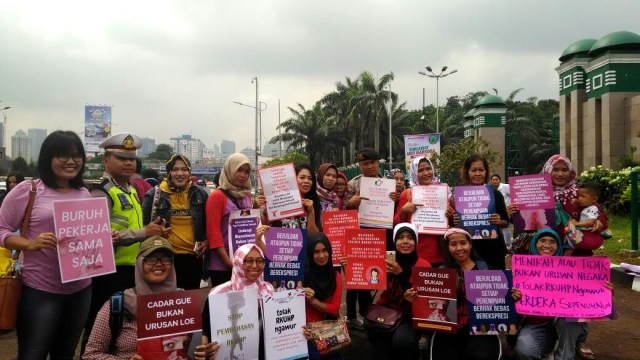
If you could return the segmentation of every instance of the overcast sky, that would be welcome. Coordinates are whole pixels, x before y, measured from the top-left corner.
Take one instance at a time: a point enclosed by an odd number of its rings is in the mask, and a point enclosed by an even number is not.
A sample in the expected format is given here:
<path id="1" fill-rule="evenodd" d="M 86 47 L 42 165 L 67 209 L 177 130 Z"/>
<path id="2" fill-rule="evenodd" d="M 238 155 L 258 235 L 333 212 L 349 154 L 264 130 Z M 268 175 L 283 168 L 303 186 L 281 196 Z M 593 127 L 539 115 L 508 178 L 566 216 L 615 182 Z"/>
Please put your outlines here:
<path id="1" fill-rule="evenodd" d="M 269 107 L 263 114 L 263 142 L 276 134 L 279 98 L 283 122 L 291 115 L 286 107 L 301 103 L 308 108 L 347 76 L 354 78 L 364 69 L 379 75 L 392 71 L 396 74 L 392 87 L 411 110 L 422 106 L 422 88 L 426 88 L 426 104 L 436 103 L 436 81 L 417 74 L 428 64 L 437 70 L 444 65 L 459 72 L 440 81 L 440 102 L 450 95 L 464 95 L 470 91 L 498 89 L 503 96 L 521 87 L 520 100 L 533 96 L 543 99 L 558 97 L 557 60 L 566 46 L 579 39 L 601 37 L 613 31 L 625 30 L 640 33 L 640 1 L 552 0 L 524 1 L 327 0 L 323 1 L 286 0 L 116 1 L 6 1 L 0 3 L 0 107 L 12 106 L 6 113 L 8 123 L 7 142 L 18 129 L 37 128 L 83 130 L 84 105 L 108 104 L 113 106 L 113 132 L 129 131 L 156 139 L 156 143 L 168 142 L 168 138 L 188 133 L 210 146 L 224 139 L 236 141 L 238 150 L 254 144 L 254 110 L 234 104 L 233 101 L 255 104 L 255 87 L 250 78 L 258 76 L 260 97 Z"/>

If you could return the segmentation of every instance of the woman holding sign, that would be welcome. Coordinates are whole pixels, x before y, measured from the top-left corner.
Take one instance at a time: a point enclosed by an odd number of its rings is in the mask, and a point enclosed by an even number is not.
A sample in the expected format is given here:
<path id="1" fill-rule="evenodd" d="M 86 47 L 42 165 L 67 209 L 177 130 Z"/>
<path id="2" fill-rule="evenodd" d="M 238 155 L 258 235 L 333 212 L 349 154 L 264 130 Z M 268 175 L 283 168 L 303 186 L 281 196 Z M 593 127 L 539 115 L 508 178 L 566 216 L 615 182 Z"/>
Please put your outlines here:
<path id="1" fill-rule="evenodd" d="M 419 241 L 417 229 L 412 223 L 401 223 L 395 226 L 393 237 L 396 252 L 395 259 L 385 259 L 387 271 L 387 288 L 381 295 L 377 304 L 403 311 L 403 319 L 399 326 L 391 333 L 385 333 L 368 330 L 368 336 L 372 347 L 374 359 L 390 359 L 397 356 L 402 359 L 419 359 L 418 344 L 418 333 L 412 328 L 412 301 L 416 294 L 412 286 L 413 281 L 412 276 L 414 267 L 430 268 L 431 264 L 417 255 L 416 248 Z"/>
<path id="2" fill-rule="evenodd" d="M 435 234 L 419 234 L 416 251 L 419 257 L 426 260 L 434 266 L 438 266 L 442 264 L 443 260 L 443 254 L 439 242 L 440 236 Z M 434 179 L 434 168 L 432 162 L 425 157 L 419 157 L 412 160 L 410 168 L 410 182 L 411 186 L 426 186 L 438 183 Z M 394 223 L 409 222 L 413 213 L 417 210 L 417 205 L 412 202 L 412 188 L 407 188 L 400 195 L 394 216 Z M 447 210 L 446 214 L 450 224 L 453 220 L 454 210 L 451 201 L 447 205 Z"/>
<path id="3" fill-rule="evenodd" d="M 42 145 L 37 165 L 40 179 L 19 183 L 6 197 L 2 205 L 0 215 L 0 245 L 11 250 L 23 251 L 24 262 L 22 266 L 22 275 L 23 287 L 17 317 L 18 359 L 44 359 L 49 355 L 55 359 L 70 359 L 74 356 L 77 343 L 87 317 L 91 298 L 91 278 L 62 283 L 58 260 L 53 207 L 53 201 L 91 198 L 81 178 L 85 168 L 85 150 L 79 137 L 73 131 L 55 131 L 46 137 Z M 25 219 L 25 212 L 32 192 L 36 193 L 26 232 L 14 235 Z"/>
<path id="4" fill-rule="evenodd" d="M 118 330 L 114 330 L 115 324 L 109 324 L 113 318 L 111 301 L 107 301 L 100 310 L 97 316 L 82 359 L 93 360 L 109 358 L 128 359 L 143 359 L 139 354 L 154 354 L 154 358 L 188 358 L 188 351 L 191 338 L 189 334 L 181 337 L 179 342 L 160 337 L 138 342 L 137 333 L 137 297 L 143 295 L 158 294 L 177 291 L 174 263 L 174 251 L 169 241 L 159 236 L 154 236 L 142 242 L 138 252 L 135 269 L 135 287 L 125 290 L 122 299 L 123 303 L 122 322 Z M 194 353 L 196 360 L 213 359 L 219 347 L 217 343 L 208 343 L 204 345 L 198 345 Z"/>
<path id="5" fill-rule="evenodd" d="M 445 233 L 443 242 L 444 250 L 444 268 L 455 269 L 458 275 L 457 286 L 457 315 L 458 329 L 457 334 L 450 334 L 436 331 L 433 335 L 431 345 L 431 360 L 445 360 L 500 359 L 501 355 L 501 344 L 497 335 L 471 335 L 468 323 L 468 309 L 464 281 L 464 271 L 488 270 L 489 266 L 477 254 L 473 248 L 477 242 L 471 240 L 471 236 L 467 230 L 460 227 L 452 227 Z"/>
<path id="6" fill-rule="evenodd" d="M 474 239 L 474 248 L 478 255 L 490 265 L 494 269 L 504 270 L 506 268 L 505 264 L 506 246 L 503 238 L 502 231 L 496 231 L 496 238 L 486 239 Z M 485 157 L 477 153 L 466 158 L 460 173 L 461 185 L 470 185 L 475 186 L 488 184 L 490 175 L 488 162 Z M 495 213 L 489 215 L 488 223 L 492 225 L 496 225 L 499 228 L 504 228 L 509 226 L 509 217 L 502 193 L 490 185 L 489 187 L 493 194 L 495 201 Z M 458 224 L 460 220 L 456 213 L 454 223 Z"/>
<path id="7" fill-rule="evenodd" d="M 253 288 L 258 292 L 258 299 L 273 293 L 274 289 L 270 283 L 264 281 L 263 273 L 265 265 L 265 259 L 262 251 L 256 244 L 245 244 L 238 248 L 234 254 L 232 275 L 231 280 L 215 287 L 211 290 L 210 294 L 218 294 L 236 291 L 241 291 Z M 207 343 L 214 337 L 211 333 L 211 319 L 208 298 L 204 305 L 203 314 L 203 342 Z M 264 349 L 262 331 L 261 327 L 259 351 L 260 355 L 259 359 L 264 359 Z M 256 303 L 256 307 L 260 306 Z"/>
<path id="8" fill-rule="evenodd" d="M 319 232 L 321 221 L 321 215 L 322 209 L 320 200 L 316 191 L 317 186 L 316 182 L 316 178 L 309 164 L 302 164 L 295 167 L 296 173 L 297 183 L 302 200 L 303 206 L 307 214 L 299 216 L 287 218 L 271 222 L 270 226 L 290 228 L 306 229 L 309 235 Z"/>
<path id="9" fill-rule="evenodd" d="M 220 177 L 219 187 L 210 194 L 205 207 L 207 235 L 211 252 L 208 268 L 213 287 L 223 283 L 231 278 L 232 261 L 229 255 L 229 219 L 231 212 L 260 207 L 265 204 L 265 197 L 261 195 L 256 197 L 252 203 L 251 195 L 252 187 L 250 180 L 251 167 L 248 157 L 240 153 L 233 153 L 225 162 Z"/>
<path id="10" fill-rule="evenodd" d="M 332 250 L 331 245 L 326 235 L 322 233 L 317 233 L 309 236 L 307 243 L 307 257 L 306 262 L 307 266 L 304 279 L 304 286 L 306 301 L 306 322 L 311 323 L 326 320 L 338 319 L 342 293 L 342 281 L 339 272 L 334 269 L 332 259 Z M 309 359 L 321 359 L 320 355 L 318 351 L 312 343 L 308 341 L 309 355 Z M 323 357 L 323 359 L 340 359 L 339 355 L 333 355 L 331 356 Z M 305 336 L 309 338 L 309 332 L 305 329 Z"/>

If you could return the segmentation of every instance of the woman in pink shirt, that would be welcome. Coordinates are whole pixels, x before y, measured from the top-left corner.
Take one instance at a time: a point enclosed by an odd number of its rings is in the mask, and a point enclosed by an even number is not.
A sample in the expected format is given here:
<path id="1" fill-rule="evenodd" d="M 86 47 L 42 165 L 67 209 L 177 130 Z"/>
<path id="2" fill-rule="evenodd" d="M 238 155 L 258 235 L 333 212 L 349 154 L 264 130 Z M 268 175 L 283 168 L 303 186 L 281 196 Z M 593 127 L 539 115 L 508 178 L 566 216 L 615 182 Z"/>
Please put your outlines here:
<path id="1" fill-rule="evenodd" d="M 84 187 L 82 176 L 85 166 L 85 150 L 79 137 L 73 131 L 55 131 L 46 138 L 42 145 L 38 161 L 38 172 L 41 178 L 34 181 L 36 192 L 35 199 L 28 229 L 25 234 L 15 235 L 23 221 L 33 181 L 25 181 L 19 184 L 8 194 L 0 210 L 0 246 L 23 251 L 24 262 L 22 267 L 23 290 L 18 312 L 17 323 L 18 359 L 46 359 L 48 354 L 52 359 L 72 359 L 88 313 L 91 296 L 91 279 L 85 279 L 62 283 L 56 249 L 58 240 L 55 234 L 53 201 L 89 198 L 90 194 Z"/>

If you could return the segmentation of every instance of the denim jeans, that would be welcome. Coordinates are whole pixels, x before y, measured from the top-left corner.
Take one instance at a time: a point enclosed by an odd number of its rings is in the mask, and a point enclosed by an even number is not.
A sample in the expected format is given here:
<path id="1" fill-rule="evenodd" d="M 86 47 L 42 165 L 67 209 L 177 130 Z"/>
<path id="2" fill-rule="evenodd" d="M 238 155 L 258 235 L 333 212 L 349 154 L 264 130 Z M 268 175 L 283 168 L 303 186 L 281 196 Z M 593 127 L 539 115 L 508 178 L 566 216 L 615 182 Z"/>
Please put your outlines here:
<path id="1" fill-rule="evenodd" d="M 558 334 L 558 348 L 555 356 L 555 360 L 571 360 L 575 359 L 576 343 L 578 338 L 583 332 L 585 323 L 568 321 L 564 318 L 558 318 L 556 322 L 556 330 Z"/>
<path id="2" fill-rule="evenodd" d="M 57 294 L 46 292 L 23 286 L 22 296 L 18 311 L 17 327 L 18 349 L 18 360 L 45 360 L 49 354 L 51 360 L 66 359 L 72 360 L 88 314 L 91 298 L 91 286 L 72 294 Z"/>
<path id="3" fill-rule="evenodd" d="M 528 324 L 522 327 L 518 335 L 516 343 L 515 350 L 518 355 L 518 359 L 523 360 L 539 360 L 545 355 L 551 352 L 557 338 L 554 319 L 550 319 L 549 321 L 539 324 Z"/>

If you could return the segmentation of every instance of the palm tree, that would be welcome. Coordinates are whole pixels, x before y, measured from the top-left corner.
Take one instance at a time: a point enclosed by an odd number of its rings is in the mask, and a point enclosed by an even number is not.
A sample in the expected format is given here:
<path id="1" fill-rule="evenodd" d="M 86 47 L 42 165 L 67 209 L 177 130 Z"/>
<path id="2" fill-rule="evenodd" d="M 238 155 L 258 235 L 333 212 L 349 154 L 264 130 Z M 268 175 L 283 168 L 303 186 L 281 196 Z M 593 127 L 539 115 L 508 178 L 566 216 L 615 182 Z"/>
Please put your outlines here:
<path id="1" fill-rule="evenodd" d="M 336 82 L 336 90 L 324 96 L 320 101 L 323 105 L 324 112 L 327 116 L 333 132 L 331 140 L 342 144 L 342 166 L 348 165 L 347 156 L 347 152 L 345 146 L 349 144 L 349 159 L 353 159 L 355 155 L 356 142 L 359 137 L 360 127 L 357 120 L 358 116 L 354 111 L 356 98 L 361 92 L 359 81 L 346 77 L 344 83 Z"/>
<path id="2" fill-rule="evenodd" d="M 281 128 L 285 131 L 280 135 L 273 137 L 269 142 L 273 144 L 279 141 L 290 142 L 290 146 L 294 148 L 304 149 L 309 158 L 310 164 L 314 169 L 317 165 L 317 159 L 321 158 L 328 141 L 327 137 L 329 130 L 326 121 L 326 117 L 324 113 L 320 102 L 316 102 L 312 109 L 307 109 L 302 105 L 298 103 L 298 109 L 288 107 L 293 116 L 276 127 Z"/>
<path id="3" fill-rule="evenodd" d="M 389 73 L 382 76 L 377 83 L 372 73 L 365 71 L 360 74 L 359 79 L 362 89 L 362 93 L 357 98 L 357 110 L 361 119 L 367 119 L 367 121 L 361 121 L 361 126 L 365 126 L 369 128 L 373 127 L 374 148 L 378 151 L 380 150 L 380 127 L 382 122 L 387 116 L 387 107 L 390 102 L 398 102 L 398 95 L 388 90 L 390 83 L 394 78 L 393 73 Z M 373 124 L 369 123 L 373 120 Z"/>

